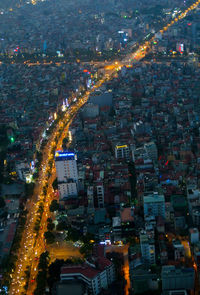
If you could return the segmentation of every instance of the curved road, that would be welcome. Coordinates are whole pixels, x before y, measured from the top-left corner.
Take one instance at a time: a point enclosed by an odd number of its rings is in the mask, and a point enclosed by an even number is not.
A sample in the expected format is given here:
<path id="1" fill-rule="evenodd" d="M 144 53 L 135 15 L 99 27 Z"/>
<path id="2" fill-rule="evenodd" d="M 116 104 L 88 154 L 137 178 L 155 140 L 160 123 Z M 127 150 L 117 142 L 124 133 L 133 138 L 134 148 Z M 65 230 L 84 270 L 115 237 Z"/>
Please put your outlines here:
<path id="1" fill-rule="evenodd" d="M 9 294 L 11 295 L 18 294 L 23 294 L 32 295 L 36 286 L 34 279 L 37 273 L 38 258 L 46 248 L 44 240 L 44 233 L 46 230 L 46 221 L 49 216 L 49 206 L 51 202 L 56 196 L 54 193 L 51 185 L 55 176 L 55 167 L 53 166 L 51 171 L 52 176 L 48 181 L 46 177 L 48 161 L 53 158 L 50 152 L 55 145 L 54 139 L 58 133 L 59 128 L 64 123 L 65 128 L 58 142 L 57 149 L 61 147 L 63 138 L 64 138 L 74 117 L 79 110 L 87 101 L 90 95 L 104 83 L 112 78 L 116 74 L 116 70 L 124 66 L 128 65 L 134 61 L 138 61 L 144 57 L 147 53 L 147 49 L 150 49 L 151 43 L 156 37 L 152 37 L 150 41 L 145 42 L 136 52 L 127 55 L 123 61 L 116 61 L 108 67 L 105 67 L 105 73 L 102 79 L 89 91 L 72 106 L 66 112 L 63 120 L 58 125 L 48 142 L 43 154 L 43 159 L 42 164 L 44 169 L 40 173 L 38 182 L 33 196 L 31 200 L 27 205 L 28 212 L 26 226 L 24 231 L 20 248 L 18 252 L 18 260 L 16 264 L 16 269 L 11 274 L 12 281 Z M 42 216 L 41 228 L 37 237 L 34 233 L 34 225 L 37 218 L 37 211 L 41 201 L 44 201 L 44 212 Z M 165 26 L 159 33 L 163 33 L 176 22 L 186 16 L 190 11 L 194 9 L 200 4 L 200 0 L 198 0 L 175 19 Z M 31 266 L 31 274 L 29 282 L 28 291 L 23 290 L 26 283 L 24 272 L 27 266 Z M 47 196 L 42 196 L 42 190 L 45 183 L 48 183 Z M 126 277 L 128 277 L 128 269 L 126 269 Z M 128 290 L 126 290 L 126 294 L 128 294 Z"/>

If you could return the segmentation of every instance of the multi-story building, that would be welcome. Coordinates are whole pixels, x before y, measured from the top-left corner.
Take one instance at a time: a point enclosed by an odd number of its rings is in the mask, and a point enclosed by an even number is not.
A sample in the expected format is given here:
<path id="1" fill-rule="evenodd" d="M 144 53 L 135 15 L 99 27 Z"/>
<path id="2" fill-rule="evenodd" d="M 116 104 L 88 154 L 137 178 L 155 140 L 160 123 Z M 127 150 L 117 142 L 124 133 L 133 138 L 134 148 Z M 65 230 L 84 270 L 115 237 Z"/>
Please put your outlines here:
<path id="1" fill-rule="evenodd" d="M 115 280 L 115 271 L 114 266 L 111 261 L 103 257 L 99 257 L 95 263 L 96 264 L 86 263 L 82 265 L 74 265 L 66 266 L 62 267 L 60 277 L 62 282 L 65 281 L 72 281 L 75 279 L 83 282 L 87 288 L 89 294 L 91 295 L 95 295 L 99 294 L 102 290 L 103 289 L 107 289 L 110 284 Z"/>
<path id="2" fill-rule="evenodd" d="M 185 257 L 185 249 L 181 242 L 182 241 L 176 240 L 174 241 L 173 242 L 174 256 L 174 260 L 177 261 L 177 260 L 181 261 L 181 260 L 183 261 Z"/>
<path id="3" fill-rule="evenodd" d="M 156 217 L 161 216 L 164 218 L 165 218 L 165 200 L 164 195 L 159 195 L 158 193 L 154 193 L 143 197 L 144 209 L 144 216 L 148 216 L 151 215 Z"/>
<path id="4" fill-rule="evenodd" d="M 164 266 L 163 265 L 161 274 L 162 282 L 162 289 L 165 290 L 183 290 L 181 289 L 191 290 L 194 288 L 195 278 L 195 273 L 194 268 L 176 268 L 176 267 L 172 265 L 167 265 L 169 266 Z"/>
<path id="5" fill-rule="evenodd" d="M 140 244 L 141 248 L 142 260 L 147 264 L 155 264 L 155 247 L 154 240 L 148 237 L 147 233 L 144 231 L 143 230 L 140 234 Z"/>
<path id="6" fill-rule="evenodd" d="M 196 206 L 192 211 L 192 215 L 193 223 L 195 226 L 199 226 L 200 224 L 200 206 Z"/>
<path id="7" fill-rule="evenodd" d="M 198 228 L 190 228 L 189 230 L 190 236 L 190 240 L 191 244 L 195 244 L 199 242 L 199 232 Z"/>
<path id="8" fill-rule="evenodd" d="M 144 146 L 145 149 L 148 155 L 152 161 L 156 161 L 158 156 L 158 152 L 156 144 L 153 142 L 149 142 L 151 143 L 146 143 Z"/>
<path id="9" fill-rule="evenodd" d="M 158 290 L 159 286 L 158 287 L 159 282 L 159 278 L 158 274 L 153 273 L 149 270 L 151 269 L 146 269 L 141 266 L 140 267 L 133 269 L 130 273 L 130 275 L 131 285 L 134 290 L 134 294 L 140 294 L 148 292 L 155 292 Z"/>
<path id="10" fill-rule="evenodd" d="M 55 163 L 57 176 L 59 193 L 60 193 L 60 199 L 65 199 L 65 198 L 77 196 L 78 192 L 78 173 L 77 169 L 76 156 L 74 153 L 65 151 L 57 151 L 55 154 Z"/>
<path id="11" fill-rule="evenodd" d="M 96 186 L 97 191 L 97 195 L 98 205 L 99 208 L 103 208 L 104 206 L 104 190 L 103 183 L 98 183 L 97 188 Z"/>
<path id="12" fill-rule="evenodd" d="M 128 145 L 116 145 L 115 148 L 115 157 L 118 159 L 124 159 L 129 160 L 130 155 L 130 151 Z"/>
<path id="13" fill-rule="evenodd" d="M 88 208 L 94 208 L 94 190 L 93 186 L 88 186 L 87 191 L 88 206 Z"/>

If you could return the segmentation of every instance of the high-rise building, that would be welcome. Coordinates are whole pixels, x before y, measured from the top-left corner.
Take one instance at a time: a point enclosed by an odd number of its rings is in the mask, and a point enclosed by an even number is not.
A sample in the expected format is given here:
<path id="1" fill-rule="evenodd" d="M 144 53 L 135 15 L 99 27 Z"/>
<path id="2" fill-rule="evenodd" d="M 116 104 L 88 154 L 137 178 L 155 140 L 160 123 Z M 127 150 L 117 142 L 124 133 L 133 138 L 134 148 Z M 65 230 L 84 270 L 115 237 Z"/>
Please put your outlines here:
<path id="1" fill-rule="evenodd" d="M 69 197 L 73 197 L 77 196 L 78 192 L 78 174 L 77 167 L 76 156 L 74 153 L 66 151 L 57 151 L 55 154 L 55 162 L 57 178 L 58 182 L 58 186 L 60 197 L 60 199 L 64 199 Z"/>

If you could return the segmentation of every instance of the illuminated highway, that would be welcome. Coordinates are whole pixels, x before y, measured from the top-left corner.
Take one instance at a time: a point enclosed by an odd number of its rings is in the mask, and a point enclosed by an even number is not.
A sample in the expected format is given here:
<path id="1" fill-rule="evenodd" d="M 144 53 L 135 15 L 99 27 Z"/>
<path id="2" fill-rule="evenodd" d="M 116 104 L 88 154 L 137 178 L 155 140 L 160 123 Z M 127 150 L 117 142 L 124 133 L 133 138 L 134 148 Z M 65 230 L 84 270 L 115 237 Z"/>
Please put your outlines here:
<path id="1" fill-rule="evenodd" d="M 111 80 L 116 73 L 116 70 L 120 69 L 123 66 L 129 66 L 132 62 L 141 60 L 151 48 L 151 44 L 155 37 L 150 38 L 152 39 L 140 46 L 136 52 L 128 54 L 122 61 L 114 61 L 113 64 L 106 65 L 103 63 L 105 72 L 101 80 L 97 82 L 95 86 L 85 94 L 69 109 L 65 113 L 63 120 L 58 124 L 56 129 L 49 140 L 43 153 L 42 170 L 40 171 L 39 180 L 36 187 L 35 192 L 31 200 L 27 204 L 28 213 L 26 226 L 23 234 L 22 241 L 18 253 L 18 260 L 16 264 L 16 269 L 11 274 L 12 281 L 9 294 L 13 295 L 16 294 L 24 294 L 31 295 L 36 287 L 35 279 L 38 271 L 38 258 L 46 249 L 44 238 L 44 233 L 46 230 L 46 223 L 47 219 L 50 215 L 49 208 L 51 201 L 57 197 L 52 188 L 52 183 L 55 177 L 55 168 L 54 164 L 50 172 L 51 172 L 51 176 L 48 180 L 46 176 L 48 169 L 48 161 L 52 159 L 51 149 L 56 146 L 57 149 L 61 149 L 63 137 L 65 137 L 69 127 L 74 117 L 79 110 L 87 101 L 89 97 L 94 91 L 102 86 L 106 81 Z M 179 20 L 185 17 L 190 11 L 194 9 L 200 4 L 200 0 L 198 0 L 184 12 L 160 30 L 161 34 L 165 32 L 169 27 Z M 42 215 L 41 224 L 42 225 L 40 229 L 37 238 L 34 232 L 34 226 L 37 219 L 38 213 L 37 213 L 40 203 L 44 203 L 44 211 Z M 31 266 L 31 273 L 27 291 L 23 290 L 26 284 L 25 273 L 27 266 Z M 59 135 L 58 129 L 63 125 L 65 127 L 60 137 L 57 146 L 55 140 L 56 136 Z M 42 194 L 43 187 L 47 182 L 48 186 L 46 197 Z M 126 264 L 125 273 L 127 281 L 129 271 L 128 267 Z M 128 288 L 130 284 L 128 280 Z M 126 294 L 128 294 L 128 290 L 126 290 Z"/>

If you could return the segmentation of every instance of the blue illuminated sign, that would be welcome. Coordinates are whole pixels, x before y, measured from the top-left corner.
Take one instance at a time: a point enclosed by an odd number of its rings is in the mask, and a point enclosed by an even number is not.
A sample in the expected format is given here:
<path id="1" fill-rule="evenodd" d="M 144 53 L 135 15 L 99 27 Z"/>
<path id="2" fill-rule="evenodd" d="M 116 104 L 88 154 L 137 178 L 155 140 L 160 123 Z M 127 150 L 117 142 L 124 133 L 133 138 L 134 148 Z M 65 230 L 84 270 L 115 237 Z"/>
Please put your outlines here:
<path id="1" fill-rule="evenodd" d="M 73 153 L 64 153 L 56 152 L 55 156 L 58 157 L 66 157 L 75 156 L 75 154 Z"/>

